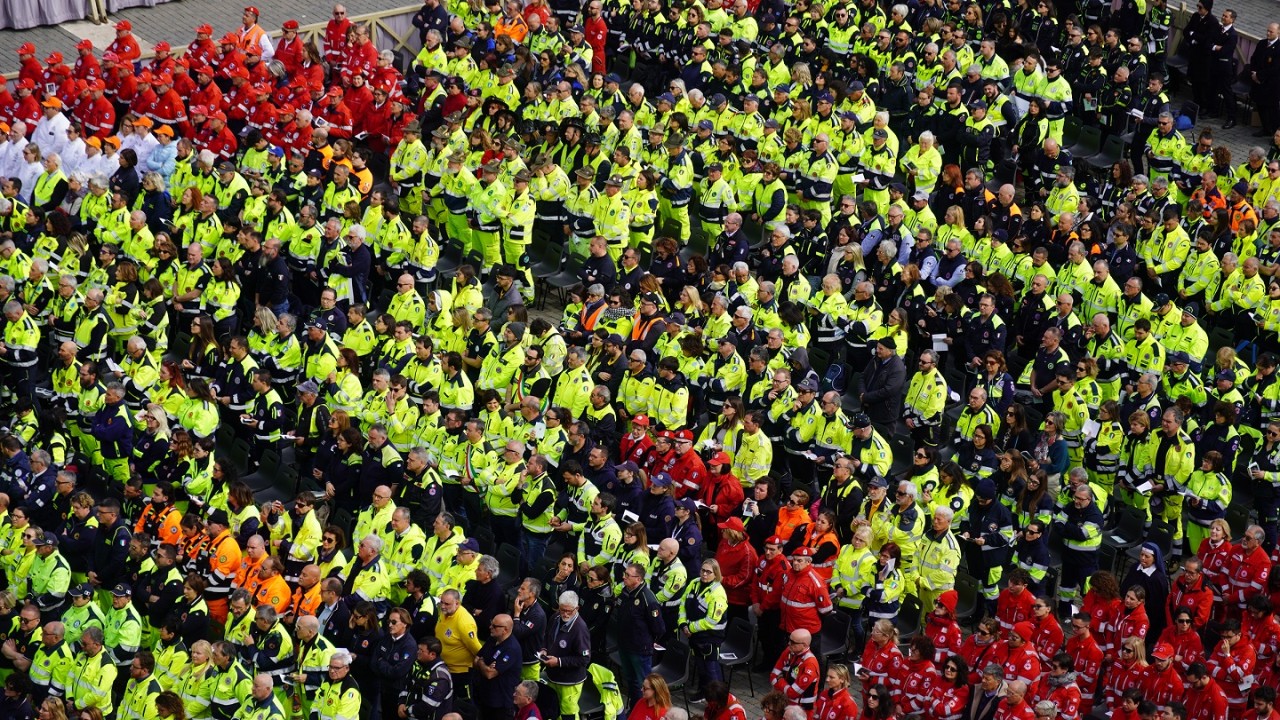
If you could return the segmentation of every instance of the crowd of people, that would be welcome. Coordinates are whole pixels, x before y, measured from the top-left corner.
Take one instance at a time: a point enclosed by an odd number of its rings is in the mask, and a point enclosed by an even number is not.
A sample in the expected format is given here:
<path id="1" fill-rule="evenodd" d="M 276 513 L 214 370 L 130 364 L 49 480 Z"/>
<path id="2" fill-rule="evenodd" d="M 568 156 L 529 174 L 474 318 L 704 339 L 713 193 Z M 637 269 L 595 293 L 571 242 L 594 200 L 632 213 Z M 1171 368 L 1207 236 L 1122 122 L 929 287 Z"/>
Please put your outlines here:
<path id="1" fill-rule="evenodd" d="M 327 720 L 585 717 L 688 720 L 668 684 L 688 665 L 687 697 L 708 720 L 747 718 L 726 672 L 746 658 L 770 679 L 761 707 L 769 720 L 1078 720 L 1279 720 L 1280 494 L 1280 25 L 1274 23 L 1238 71 L 1236 13 L 1202 0 L 1170 53 L 1172 15 L 1164 0 L 1114 4 L 1090 0 L 731 1 L 423 0 L 413 58 L 379 47 L 341 4 L 314 41 L 291 19 L 269 34 L 252 6 L 225 36 L 202 24 L 185 50 L 159 41 L 145 59 L 127 20 L 106 49 L 81 40 L 74 60 L 23 45 L 19 77 L 0 91 L 0 572 L 0 717 L 51 720 Z M 1202 120 L 1239 121 L 1230 76 L 1240 73 L 1272 143 L 1236 161 Z M 1127 148 L 1098 172 L 1071 148 L 1092 127 Z M 1196 104 L 1174 109 L 1164 83 L 1184 59 Z"/>

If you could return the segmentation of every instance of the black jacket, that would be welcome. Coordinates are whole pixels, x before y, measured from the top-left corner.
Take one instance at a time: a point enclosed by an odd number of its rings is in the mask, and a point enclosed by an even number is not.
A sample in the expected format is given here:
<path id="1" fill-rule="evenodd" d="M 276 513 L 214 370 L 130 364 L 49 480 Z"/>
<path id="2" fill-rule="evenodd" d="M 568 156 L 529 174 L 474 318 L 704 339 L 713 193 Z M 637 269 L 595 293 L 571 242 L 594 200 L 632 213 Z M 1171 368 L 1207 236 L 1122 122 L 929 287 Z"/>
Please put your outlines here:
<path id="1" fill-rule="evenodd" d="M 653 642 L 664 635 L 667 629 L 661 613 L 661 607 L 654 594 L 647 586 L 642 585 L 634 591 L 624 588 L 617 599 L 617 609 L 619 626 L 628 630 L 619 634 L 619 647 L 624 652 L 636 655 L 647 656 L 653 652 Z"/>
<path id="2" fill-rule="evenodd" d="M 862 396 L 862 409 L 875 424 L 888 425 L 896 422 L 902 413 L 904 396 L 906 388 L 906 370 L 902 357 L 895 355 L 883 361 L 873 357 L 859 382 L 859 391 Z"/>

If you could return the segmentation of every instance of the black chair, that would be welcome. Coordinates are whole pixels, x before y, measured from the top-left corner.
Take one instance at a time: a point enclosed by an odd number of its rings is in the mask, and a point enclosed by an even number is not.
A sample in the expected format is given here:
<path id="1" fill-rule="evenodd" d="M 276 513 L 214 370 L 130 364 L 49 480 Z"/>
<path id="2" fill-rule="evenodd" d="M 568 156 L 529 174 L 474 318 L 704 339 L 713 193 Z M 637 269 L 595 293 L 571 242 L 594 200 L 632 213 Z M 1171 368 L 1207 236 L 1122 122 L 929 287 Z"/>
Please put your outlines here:
<path id="1" fill-rule="evenodd" d="M 909 597 L 904 599 L 897 615 L 893 620 L 895 626 L 899 632 L 899 639 L 904 642 L 910 640 L 920 633 L 921 629 L 920 622 L 922 610 L 917 599 Z"/>
<path id="2" fill-rule="evenodd" d="M 494 554 L 498 544 L 493 532 L 488 526 L 475 526 L 468 529 L 469 535 L 477 541 L 481 554 Z"/>
<path id="3" fill-rule="evenodd" d="M 578 717 L 582 720 L 605 720 L 605 707 L 599 690 L 589 674 L 587 679 L 584 683 L 579 703 L 579 712 Z"/>
<path id="4" fill-rule="evenodd" d="M 504 543 L 499 546 L 496 555 L 502 575 L 509 578 L 519 578 L 520 558 L 520 552 L 518 548 L 512 545 Z"/>
<path id="5" fill-rule="evenodd" d="M 956 615 L 957 622 L 964 624 L 973 624 L 979 617 L 983 602 L 980 582 L 975 578 L 967 574 L 959 573 L 955 579 L 955 586 L 958 596 Z"/>
<path id="6" fill-rule="evenodd" d="M 1125 152 L 1125 143 L 1119 136 L 1112 135 L 1107 138 L 1102 145 L 1101 150 L 1086 160 L 1087 165 L 1093 170 L 1102 171 L 1108 170 L 1113 165 L 1123 159 Z"/>
<path id="7" fill-rule="evenodd" d="M 543 719 L 545 720 L 560 719 L 560 704 L 559 697 L 548 683 L 544 681 L 540 681 L 537 699 L 535 702 Z M 455 699 L 455 709 L 457 702 Z"/>
<path id="8" fill-rule="evenodd" d="M 670 691 L 674 692 L 687 686 L 691 678 L 692 655 L 689 646 L 684 642 L 677 640 L 673 640 L 666 645 L 660 661 L 652 668 L 652 672 L 658 673 L 666 682 Z M 686 712 L 689 708 L 687 693 L 684 700 Z"/>
<path id="9" fill-rule="evenodd" d="M 731 683 L 733 671 L 736 667 L 746 667 L 750 690 L 753 698 L 755 694 L 753 677 L 749 667 L 753 658 L 756 638 L 755 627 L 745 618 L 734 618 L 727 627 L 726 638 L 719 651 L 719 663 L 726 671 L 725 676 L 726 682 Z"/>
<path id="10" fill-rule="evenodd" d="M 1118 525 L 1104 538 L 1105 544 L 1112 546 L 1120 553 L 1140 544 L 1143 540 L 1145 518 L 1132 509 L 1126 507 L 1118 509 Z"/>
<path id="11" fill-rule="evenodd" d="M 1100 149 L 1102 141 L 1101 129 L 1095 126 L 1085 126 L 1081 128 L 1079 138 L 1076 143 L 1068 148 L 1073 158 L 1079 161 L 1085 161 L 1097 153 Z"/>
<path id="12" fill-rule="evenodd" d="M 823 619 L 822 628 L 815 642 L 818 657 L 824 666 L 833 658 L 849 652 L 849 638 L 852 622 L 849 614 L 836 610 L 826 614 Z"/>

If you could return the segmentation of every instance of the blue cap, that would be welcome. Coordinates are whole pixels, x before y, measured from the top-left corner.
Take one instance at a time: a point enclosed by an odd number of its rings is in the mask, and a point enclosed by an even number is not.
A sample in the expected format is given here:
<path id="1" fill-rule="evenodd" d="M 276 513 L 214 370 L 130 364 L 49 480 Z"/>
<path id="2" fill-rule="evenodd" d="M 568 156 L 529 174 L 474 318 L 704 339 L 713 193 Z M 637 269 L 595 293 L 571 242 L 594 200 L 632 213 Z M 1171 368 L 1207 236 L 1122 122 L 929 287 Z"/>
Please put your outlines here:
<path id="1" fill-rule="evenodd" d="M 269 151 L 271 155 L 275 157 L 280 158 L 284 157 L 285 153 L 284 148 L 277 146 L 272 146 Z"/>
<path id="2" fill-rule="evenodd" d="M 657 102 L 666 102 L 673 105 L 676 103 L 674 96 L 670 92 L 666 92 L 659 95 L 656 99 Z"/>
<path id="3" fill-rule="evenodd" d="M 664 472 L 659 472 L 652 476 L 650 485 L 663 488 L 669 487 L 673 484 L 673 480 L 670 475 Z"/>

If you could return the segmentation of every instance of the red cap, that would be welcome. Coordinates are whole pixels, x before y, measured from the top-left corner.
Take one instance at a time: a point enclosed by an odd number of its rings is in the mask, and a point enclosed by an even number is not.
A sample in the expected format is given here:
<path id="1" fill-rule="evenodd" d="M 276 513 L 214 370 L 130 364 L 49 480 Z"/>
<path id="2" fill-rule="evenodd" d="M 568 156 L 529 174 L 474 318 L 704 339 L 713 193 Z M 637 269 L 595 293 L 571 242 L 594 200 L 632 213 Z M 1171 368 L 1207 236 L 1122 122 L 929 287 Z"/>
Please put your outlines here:
<path id="1" fill-rule="evenodd" d="M 92 50 L 94 47 L 92 41 L 88 39 L 83 39 L 77 43 L 76 48 L 78 50 Z"/>
<path id="2" fill-rule="evenodd" d="M 162 41 L 155 44 L 154 48 L 153 48 L 155 52 L 171 52 L 171 44 L 165 41 Z"/>
<path id="3" fill-rule="evenodd" d="M 138 76 L 138 82 L 145 84 L 150 84 L 153 76 L 149 70 L 143 70 Z"/>
<path id="4" fill-rule="evenodd" d="M 254 94 L 261 95 L 263 94 L 270 95 L 272 91 L 272 89 L 269 85 L 265 84 L 260 84 L 253 87 Z"/>
<path id="5" fill-rule="evenodd" d="M 342 89 L 339 86 L 335 85 L 329 88 L 326 95 L 333 97 L 342 97 L 343 93 Z"/>
<path id="6" fill-rule="evenodd" d="M 60 64 L 53 67 L 52 71 L 55 75 L 62 76 L 71 76 L 71 68 L 64 64 Z"/>
<path id="7" fill-rule="evenodd" d="M 659 439 L 663 439 L 669 441 L 674 437 L 674 433 L 668 430 L 662 430 L 657 433 L 656 438 Z"/>
<path id="8" fill-rule="evenodd" d="M 646 426 L 646 427 L 650 425 L 650 421 L 647 415 L 642 414 L 632 417 L 632 425 Z"/>
<path id="9" fill-rule="evenodd" d="M 36 46 L 32 42 L 27 42 L 22 45 L 17 51 L 18 55 L 31 54 L 35 54 L 36 50 Z"/>
<path id="10" fill-rule="evenodd" d="M 944 607 L 952 617 L 954 617 L 958 606 L 958 592 L 954 589 L 950 589 L 939 595 L 936 602 Z"/>
<path id="11" fill-rule="evenodd" d="M 675 435 L 675 439 L 680 440 L 692 442 L 694 440 L 694 436 L 692 431 L 686 428 L 678 431 Z"/>
<path id="12" fill-rule="evenodd" d="M 1153 657 L 1160 660 L 1169 660 L 1176 656 L 1175 650 L 1171 644 L 1164 642 L 1160 642 L 1155 647 L 1152 652 Z"/>
<path id="13" fill-rule="evenodd" d="M 23 78 L 18 81 L 17 86 L 20 89 L 35 90 L 36 86 L 33 80 L 29 78 Z"/>
<path id="14" fill-rule="evenodd" d="M 1026 620 L 1013 625 L 1013 633 L 1017 635 L 1026 641 L 1031 641 L 1034 635 L 1035 631 L 1034 625 Z"/>
<path id="15" fill-rule="evenodd" d="M 86 92 L 90 89 L 90 85 L 86 80 L 82 79 L 77 79 L 75 82 L 75 91 L 78 93 L 82 93 Z"/>
<path id="16" fill-rule="evenodd" d="M 813 549 L 802 545 L 791 552 L 791 557 L 812 557 L 814 554 Z"/>
<path id="17" fill-rule="evenodd" d="M 745 527 L 741 519 L 735 516 L 733 516 L 724 522 L 718 523 L 718 527 L 723 530 L 735 530 L 739 532 L 745 532 Z"/>
<path id="18" fill-rule="evenodd" d="M 201 115 L 206 116 L 210 113 L 208 107 L 202 104 L 198 104 L 190 107 L 190 114 L 195 115 Z"/>
<path id="19" fill-rule="evenodd" d="M 225 44 L 238 45 L 239 41 L 238 37 L 233 33 L 227 33 L 220 39 L 220 44 Z"/>
<path id="20" fill-rule="evenodd" d="M 90 89 L 93 91 L 104 91 L 106 86 L 104 81 L 101 79 L 95 79 L 90 85 Z"/>
<path id="21" fill-rule="evenodd" d="M 193 72 L 200 74 L 204 74 L 208 75 L 212 77 L 215 74 L 211 67 L 206 64 L 201 64 L 193 69 Z"/>
<path id="22" fill-rule="evenodd" d="M 194 30 L 198 34 L 203 34 L 212 35 L 213 29 L 211 25 L 207 24 L 201 24 Z"/>
<path id="23" fill-rule="evenodd" d="M 248 6 L 244 8 L 244 12 L 253 14 L 258 17 L 262 16 L 258 8 L 254 6 Z"/>
<path id="24" fill-rule="evenodd" d="M 313 79 L 310 82 L 308 87 L 311 92 L 319 92 L 324 90 L 324 86 L 322 81 Z"/>
<path id="25" fill-rule="evenodd" d="M 773 545 L 781 547 L 785 545 L 785 541 L 779 536 L 775 535 L 770 537 L 765 541 L 765 545 Z"/>
<path id="26" fill-rule="evenodd" d="M 103 63 L 115 63 L 119 62 L 119 56 L 113 51 L 106 51 L 103 56 Z"/>
<path id="27" fill-rule="evenodd" d="M 209 115 L 209 118 L 213 120 L 217 120 L 221 121 L 225 123 L 227 120 L 226 114 L 221 111 L 215 111 Z"/>
<path id="28" fill-rule="evenodd" d="M 723 451 L 719 451 L 710 460 L 711 464 L 729 465 L 732 461 L 729 455 Z"/>
<path id="29" fill-rule="evenodd" d="M 122 20 L 114 25 L 116 31 L 132 31 L 132 25 L 130 21 L 126 20 Z"/>
<path id="30" fill-rule="evenodd" d="M 59 52 L 56 51 L 49 54 L 45 59 L 45 64 L 57 64 L 63 62 L 63 55 Z"/>
<path id="31" fill-rule="evenodd" d="M 285 21 L 282 25 L 282 30 L 291 30 L 295 31 L 299 29 L 299 24 L 297 20 L 292 19 Z"/>
<path id="32" fill-rule="evenodd" d="M 278 106 L 278 114 L 282 115 L 287 114 L 294 113 L 295 109 L 292 104 L 287 102 Z"/>

